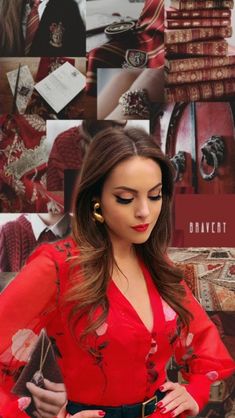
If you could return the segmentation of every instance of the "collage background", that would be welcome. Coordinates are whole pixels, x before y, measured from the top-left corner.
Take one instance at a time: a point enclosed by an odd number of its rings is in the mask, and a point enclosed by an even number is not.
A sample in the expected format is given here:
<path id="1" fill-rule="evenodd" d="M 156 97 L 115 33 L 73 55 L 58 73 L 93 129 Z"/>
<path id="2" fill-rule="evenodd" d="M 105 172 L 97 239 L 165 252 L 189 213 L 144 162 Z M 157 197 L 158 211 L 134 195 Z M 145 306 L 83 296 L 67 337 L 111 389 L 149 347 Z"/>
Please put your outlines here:
<path id="1" fill-rule="evenodd" d="M 231 352 L 235 357 L 235 334 L 232 326 L 235 316 L 235 302 L 234 298 L 235 284 L 235 272 L 232 267 L 235 266 L 235 252 L 234 248 L 227 248 L 218 249 L 217 247 L 209 248 L 204 247 L 200 248 L 188 248 L 184 249 L 174 248 L 170 248 L 169 252 L 174 261 L 182 265 L 190 285 L 190 280 L 193 289 L 203 306 L 211 315 L 215 315 L 217 320 L 220 316 L 221 325 L 223 329 L 222 333 L 226 334 L 227 341 L 225 342 L 230 345 Z M 76 120 L 71 120 L 47 121 L 47 140 L 52 146 L 52 142 L 60 132 L 62 132 L 72 126 L 76 126 L 79 123 L 77 118 Z M 228 403 L 233 403 L 233 412 L 222 416 L 215 412 L 214 413 L 210 409 L 200 416 L 209 418 L 231 418 L 235 417 L 234 392 L 234 386 L 230 384 L 230 392 L 231 396 Z M 12 214 L 0 214 L 0 226 L 9 221 L 19 216 L 19 214 Z M 223 250 L 229 256 L 224 260 L 222 256 L 216 258 L 215 262 L 210 258 L 210 254 L 213 250 L 218 252 Z M 0 277 L 5 285 L 12 276 L 5 273 L 0 273 Z M 230 40 L 232 46 L 235 46 L 235 32 Z M 126 0 L 119 1 L 118 6 L 122 11 L 122 5 Z M 233 10 L 233 26 L 235 26 L 235 10 Z M 89 4 L 94 8 L 94 2 L 90 0 Z M 145 126 L 150 122 L 147 121 L 141 121 Z M 168 6 L 169 0 L 165 0 L 165 6 Z M 216 400 L 215 404 L 220 406 L 220 401 Z M 137 3 L 139 10 L 141 7 L 142 3 Z M 102 6 L 105 0 L 99 0 Z M 231 270 L 230 276 L 225 272 Z M 134 125 L 136 121 L 130 121 Z M 228 209 L 234 211 L 234 207 Z M 217 393 L 218 398 L 222 395 Z M 207 270 L 208 265 L 211 270 Z M 1 70 L 1 61 L 0 63 L 0 72 Z M 106 13 L 109 10 L 105 9 Z"/>

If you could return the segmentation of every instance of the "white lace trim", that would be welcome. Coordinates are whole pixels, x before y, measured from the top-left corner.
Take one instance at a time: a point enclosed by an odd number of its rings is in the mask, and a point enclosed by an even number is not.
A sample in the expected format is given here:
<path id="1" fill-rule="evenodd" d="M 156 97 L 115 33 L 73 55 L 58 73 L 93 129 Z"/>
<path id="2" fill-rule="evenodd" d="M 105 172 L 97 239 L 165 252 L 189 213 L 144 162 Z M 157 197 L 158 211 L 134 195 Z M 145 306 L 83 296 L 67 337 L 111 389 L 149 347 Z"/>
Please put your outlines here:
<path id="1" fill-rule="evenodd" d="M 32 170 L 35 169 L 41 165 L 47 163 L 48 160 L 47 149 L 45 142 L 45 137 L 42 137 L 41 141 L 39 146 L 38 146 L 33 149 L 25 149 L 21 157 L 9 163 L 5 168 L 5 174 L 8 176 L 12 176 L 16 180 L 21 179 L 23 175 Z"/>

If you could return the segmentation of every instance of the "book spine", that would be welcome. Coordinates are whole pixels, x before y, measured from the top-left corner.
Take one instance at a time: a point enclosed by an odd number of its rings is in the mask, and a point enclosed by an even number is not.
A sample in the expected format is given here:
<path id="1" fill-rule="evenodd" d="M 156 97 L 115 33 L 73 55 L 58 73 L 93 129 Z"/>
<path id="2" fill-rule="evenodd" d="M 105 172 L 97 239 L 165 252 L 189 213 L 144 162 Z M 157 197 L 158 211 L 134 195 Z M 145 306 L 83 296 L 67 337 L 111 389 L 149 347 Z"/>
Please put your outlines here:
<path id="1" fill-rule="evenodd" d="M 176 7 L 180 10 L 188 10 L 209 9 L 214 9 L 218 8 L 219 9 L 223 8 L 232 9 L 234 5 L 234 4 L 233 0 L 203 0 L 205 1 L 197 0 L 173 0 L 172 3 L 172 7 Z"/>
<path id="2" fill-rule="evenodd" d="M 185 11 L 181 10 L 177 10 L 171 11 L 173 10 L 167 10 L 166 13 L 166 18 L 169 19 L 182 19 L 203 18 L 227 18 L 231 17 L 231 10 L 227 9 L 209 9 L 207 10 L 196 10 L 198 11 L 193 10 Z"/>
<path id="3" fill-rule="evenodd" d="M 212 80 L 222 80 L 231 78 L 235 78 L 235 64 L 234 66 L 218 67 L 209 69 L 205 69 L 193 71 L 171 73 L 166 76 L 166 81 L 168 85 L 191 83 L 203 81 Z"/>
<path id="4" fill-rule="evenodd" d="M 169 45 L 172 44 L 190 42 L 192 41 L 219 38 L 228 38 L 232 36 L 232 27 L 219 27 L 217 28 L 197 28 L 189 29 L 173 30 L 167 31 L 166 29 L 164 34 L 165 38 L 165 45 Z"/>
<path id="5" fill-rule="evenodd" d="M 220 19 L 213 18 L 211 19 L 187 19 L 171 20 L 167 20 L 166 22 L 166 26 L 168 29 L 183 28 L 207 27 L 226 27 L 231 25 L 231 20 L 230 18 Z"/>
<path id="6" fill-rule="evenodd" d="M 202 69 L 218 67 L 222 67 L 230 65 L 235 65 L 235 55 L 231 56 L 221 57 L 209 57 L 193 58 L 183 59 L 169 60 L 165 59 L 165 67 L 166 71 L 171 73 L 176 72 L 182 72 L 186 71 Z"/>
<path id="7" fill-rule="evenodd" d="M 184 84 L 180 86 L 165 87 L 165 98 L 167 102 L 181 102 L 198 101 L 214 99 L 223 98 L 228 98 L 235 94 L 235 79 L 230 80 L 212 81 L 190 84 Z"/>
<path id="8" fill-rule="evenodd" d="M 177 54 L 194 55 L 201 56 L 199 55 L 220 56 L 226 56 L 228 53 L 228 46 L 227 41 L 223 40 L 219 41 L 203 42 L 193 42 L 178 44 L 174 44 L 168 45 L 166 46 L 166 50 L 167 54 Z"/>

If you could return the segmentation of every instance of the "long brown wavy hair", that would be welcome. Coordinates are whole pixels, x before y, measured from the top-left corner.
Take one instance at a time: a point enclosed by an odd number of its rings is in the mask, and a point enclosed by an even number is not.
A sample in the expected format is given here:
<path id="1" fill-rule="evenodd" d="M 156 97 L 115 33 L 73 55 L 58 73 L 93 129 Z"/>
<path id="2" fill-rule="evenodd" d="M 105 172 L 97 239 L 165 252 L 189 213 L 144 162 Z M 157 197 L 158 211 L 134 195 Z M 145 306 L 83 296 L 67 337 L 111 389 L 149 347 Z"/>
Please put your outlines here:
<path id="1" fill-rule="evenodd" d="M 84 156 L 90 143 L 97 134 L 101 131 L 110 127 L 115 128 L 120 127 L 124 127 L 127 121 L 123 120 L 101 120 L 91 119 L 87 119 L 82 121 L 82 123 L 79 127 L 79 131 L 81 132 L 82 137 L 80 141 L 81 148 Z"/>
<path id="2" fill-rule="evenodd" d="M 23 47 L 22 26 L 22 15 L 24 7 L 25 0 L 1 0 L 0 5 L 0 54 L 3 56 L 22 56 L 23 52 Z"/>
<path id="3" fill-rule="evenodd" d="M 173 191 L 173 168 L 168 158 L 164 155 L 151 136 L 141 129 L 134 128 L 122 129 L 109 128 L 99 133 L 92 142 L 85 157 L 75 193 L 72 228 L 73 236 L 79 248 L 79 255 L 75 260 L 75 264 L 79 264 L 80 272 L 76 274 L 71 272 L 72 285 L 67 295 L 66 300 L 73 303 L 69 319 L 73 327 L 83 315 L 88 315 L 88 324 L 82 335 L 81 339 L 101 325 L 107 316 L 109 305 L 106 294 L 108 285 L 115 262 L 110 238 L 105 224 L 94 223 L 92 216 L 94 198 L 100 197 L 104 183 L 111 172 L 117 164 L 134 156 L 140 156 L 153 159 L 159 164 L 162 174 L 162 208 L 158 220 L 147 241 L 139 245 L 134 244 L 136 252 L 143 260 L 159 292 L 164 299 L 178 314 L 184 325 L 188 326 L 191 314 L 184 308 L 183 301 L 185 292 L 181 283 L 182 273 L 169 262 L 166 252 L 169 243 L 171 231 L 170 214 L 170 207 Z M 103 309 L 100 316 L 94 320 L 94 313 L 99 306 Z"/>

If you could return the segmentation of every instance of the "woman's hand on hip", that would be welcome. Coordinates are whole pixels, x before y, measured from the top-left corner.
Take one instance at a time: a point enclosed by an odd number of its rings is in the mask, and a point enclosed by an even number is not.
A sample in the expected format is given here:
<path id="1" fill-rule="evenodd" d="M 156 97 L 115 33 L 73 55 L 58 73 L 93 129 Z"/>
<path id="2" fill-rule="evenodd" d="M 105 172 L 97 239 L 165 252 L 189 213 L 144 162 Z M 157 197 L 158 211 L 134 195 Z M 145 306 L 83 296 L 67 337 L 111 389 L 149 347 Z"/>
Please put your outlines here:
<path id="1" fill-rule="evenodd" d="M 199 412 L 199 408 L 197 403 L 184 386 L 178 383 L 174 383 L 169 381 L 163 384 L 160 389 L 163 392 L 167 392 L 167 393 L 163 400 L 158 403 L 157 406 L 160 411 L 163 415 L 171 411 L 172 417 L 177 417 L 186 410 L 190 416 L 196 416 Z"/>
<path id="2" fill-rule="evenodd" d="M 45 389 L 38 387 L 29 381 L 26 386 L 31 393 L 36 407 L 35 418 L 52 418 L 56 416 L 59 412 L 66 402 L 67 398 L 66 391 L 65 387 L 63 383 L 54 383 L 44 378 Z"/>

